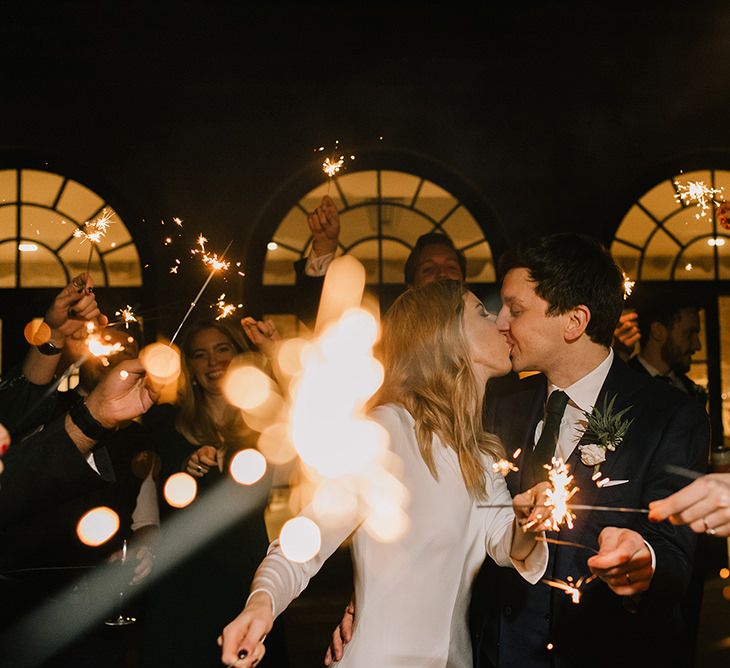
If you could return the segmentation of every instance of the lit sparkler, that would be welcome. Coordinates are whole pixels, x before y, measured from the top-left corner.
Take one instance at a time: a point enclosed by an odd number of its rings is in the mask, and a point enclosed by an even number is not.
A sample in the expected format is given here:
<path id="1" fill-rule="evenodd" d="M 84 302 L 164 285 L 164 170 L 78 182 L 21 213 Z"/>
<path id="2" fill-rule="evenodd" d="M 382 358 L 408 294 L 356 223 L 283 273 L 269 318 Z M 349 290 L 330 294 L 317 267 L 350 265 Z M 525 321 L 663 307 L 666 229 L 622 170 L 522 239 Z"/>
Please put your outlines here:
<path id="1" fill-rule="evenodd" d="M 491 465 L 494 473 L 501 473 L 504 477 L 510 472 L 515 471 L 513 472 L 519 471 L 519 468 L 512 462 L 507 459 L 501 459 Z M 512 455 L 513 460 L 518 458 L 522 450 L 519 447 Z"/>
<path id="2" fill-rule="evenodd" d="M 707 216 L 707 212 L 711 209 L 711 203 L 718 207 L 723 200 L 724 188 L 715 188 L 706 186 L 703 181 L 689 181 L 683 184 L 675 179 L 674 184 L 677 191 L 674 196 L 675 200 L 685 206 L 695 205 L 699 211 L 695 215 L 695 219 L 698 220 Z M 719 196 L 719 201 L 715 198 Z"/>
<path id="3" fill-rule="evenodd" d="M 582 596 L 581 586 L 586 585 L 593 581 L 597 577 L 594 575 L 588 576 L 590 577 L 583 576 L 576 581 L 570 576 L 568 576 L 566 581 L 557 579 L 553 580 L 545 579 L 542 580 L 543 583 L 555 588 L 560 589 L 565 592 L 565 594 L 569 596 L 574 604 L 579 604 Z"/>
<path id="4" fill-rule="evenodd" d="M 120 342 L 108 343 L 104 343 L 99 333 L 92 333 L 87 338 L 86 345 L 90 352 L 93 356 L 99 358 L 104 366 L 109 366 L 108 356 L 124 350 L 124 346 Z"/>
<path id="5" fill-rule="evenodd" d="M 93 253 L 94 244 L 98 245 L 107 232 L 109 227 L 112 223 L 111 218 L 114 213 L 104 209 L 99 217 L 92 221 L 85 222 L 82 228 L 77 228 L 73 233 L 73 237 L 81 239 L 81 244 L 88 240 L 90 243 L 86 272 L 88 274 Z"/>
<path id="6" fill-rule="evenodd" d="M 550 510 L 549 516 L 545 521 L 546 530 L 558 531 L 564 522 L 571 530 L 575 516 L 571 511 L 567 502 L 580 490 L 572 484 L 574 476 L 569 473 L 569 468 L 562 459 L 553 457 L 550 465 L 545 465 L 552 488 L 546 490 L 547 498 L 546 505 Z"/>
<path id="7" fill-rule="evenodd" d="M 138 322 L 134 314 L 131 306 L 126 305 L 126 307 L 115 312 L 115 316 L 121 317 L 127 330 L 130 322 Z"/>
<path id="8" fill-rule="evenodd" d="M 327 157 L 324 161 L 322 165 L 323 172 L 330 178 L 334 177 L 338 173 L 342 167 L 344 163 L 344 156 L 340 156 L 340 158 L 336 160 Z"/>
<path id="9" fill-rule="evenodd" d="M 624 271 L 623 274 L 624 299 L 625 301 L 632 293 L 636 282 L 629 277 Z"/>
<path id="10" fill-rule="evenodd" d="M 237 306 L 233 304 L 229 304 L 225 302 L 225 292 L 218 297 L 218 299 L 215 304 L 211 304 L 211 308 L 217 307 L 219 310 L 218 314 L 215 319 L 220 320 L 227 317 L 233 313 L 238 309 L 236 308 L 242 308 L 243 304 L 238 304 Z"/>

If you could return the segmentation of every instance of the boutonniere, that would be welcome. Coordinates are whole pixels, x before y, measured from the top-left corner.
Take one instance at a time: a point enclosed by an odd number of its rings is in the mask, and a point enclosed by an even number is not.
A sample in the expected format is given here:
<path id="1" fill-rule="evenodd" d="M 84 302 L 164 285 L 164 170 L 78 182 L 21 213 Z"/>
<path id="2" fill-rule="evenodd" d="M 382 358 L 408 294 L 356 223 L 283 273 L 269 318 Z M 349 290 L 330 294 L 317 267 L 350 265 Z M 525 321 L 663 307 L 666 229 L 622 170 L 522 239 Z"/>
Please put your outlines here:
<path id="1" fill-rule="evenodd" d="M 587 421 L 587 426 L 582 438 L 592 442 L 579 446 L 582 463 L 588 466 L 594 466 L 594 474 L 600 470 L 600 464 L 606 460 L 606 451 L 615 451 L 622 441 L 633 420 L 624 417 L 632 407 L 630 406 L 614 414 L 614 403 L 618 395 L 614 395 L 609 402 L 605 396 L 602 408 L 594 407 L 591 412 L 583 411 Z"/>

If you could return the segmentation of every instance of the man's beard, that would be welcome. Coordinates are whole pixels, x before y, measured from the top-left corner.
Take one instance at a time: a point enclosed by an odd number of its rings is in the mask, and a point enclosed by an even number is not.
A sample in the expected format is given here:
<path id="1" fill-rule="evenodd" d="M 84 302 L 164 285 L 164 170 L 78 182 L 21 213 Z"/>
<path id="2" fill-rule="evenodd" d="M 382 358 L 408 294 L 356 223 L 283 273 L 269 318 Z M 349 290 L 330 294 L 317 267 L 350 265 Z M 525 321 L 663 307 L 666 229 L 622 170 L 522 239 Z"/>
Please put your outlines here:
<path id="1" fill-rule="evenodd" d="M 670 369 L 678 373 L 687 374 L 690 369 L 690 361 L 691 357 L 688 353 L 684 353 L 671 339 L 667 339 L 667 341 L 663 344 L 661 352 L 662 359 L 669 365 Z"/>

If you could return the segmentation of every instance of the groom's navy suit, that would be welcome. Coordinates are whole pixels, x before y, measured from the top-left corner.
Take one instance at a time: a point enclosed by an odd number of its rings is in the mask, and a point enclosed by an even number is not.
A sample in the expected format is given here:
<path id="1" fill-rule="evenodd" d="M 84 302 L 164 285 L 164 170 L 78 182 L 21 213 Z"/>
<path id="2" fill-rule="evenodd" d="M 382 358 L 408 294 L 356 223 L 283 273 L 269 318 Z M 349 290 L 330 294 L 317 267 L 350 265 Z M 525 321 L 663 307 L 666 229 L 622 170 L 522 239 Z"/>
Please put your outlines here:
<path id="1" fill-rule="evenodd" d="M 582 601 L 576 606 L 565 593 L 541 583 L 531 587 L 513 570 L 494 566 L 488 559 L 474 590 L 472 616 L 476 652 L 481 668 L 489 666 L 530 668 L 594 666 L 675 665 L 674 650 L 682 643 L 678 604 L 690 578 L 695 539 L 689 528 L 648 522 L 647 515 L 577 510 L 573 529 L 564 529 L 549 536 L 598 548 L 598 537 L 604 526 L 624 527 L 639 532 L 656 553 L 656 569 L 649 590 L 636 601 L 617 596 L 599 579 L 584 587 Z M 647 508 L 649 502 L 667 496 L 686 484 L 686 480 L 665 471 L 666 463 L 703 471 L 707 468 L 709 427 L 705 411 L 681 392 L 634 371 L 615 358 L 598 397 L 597 406 L 616 395 L 614 413 L 631 406 L 625 417 L 634 419 L 623 441 L 601 466 L 602 476 L 630 482 L 599 489 L 591 479 L 593 467 L 582 464 L 577 446 L 568 461 L 579 490 L 571 503 Z M 488 394 L 485 403 L 485 429 L 500 436 L 509 454 L 522 447 L 517 464 L 519 471 L 508 474 L 507 482 L 513 495 L 533 485 L 529 472 L 536 428 L 543 415 L 548 384 L 544 375 L 535 375 Z M 544 578 L 565 580 L 590 575 L 586 562 L 593 552 L 580 548 L 550 545 L 550 561 Z"/>

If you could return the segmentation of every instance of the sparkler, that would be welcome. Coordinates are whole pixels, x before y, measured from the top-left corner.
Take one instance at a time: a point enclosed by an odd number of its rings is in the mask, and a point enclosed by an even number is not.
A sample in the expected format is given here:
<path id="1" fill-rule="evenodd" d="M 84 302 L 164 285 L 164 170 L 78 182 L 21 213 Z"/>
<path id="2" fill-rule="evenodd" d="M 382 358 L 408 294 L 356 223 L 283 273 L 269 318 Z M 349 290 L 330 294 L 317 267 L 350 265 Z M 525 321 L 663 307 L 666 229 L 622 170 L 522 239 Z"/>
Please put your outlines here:
<path id="1" fill-rule="evenodd" d="M 574 604 L 579 604 L 582 597 L 581 586 L 586 585 L 593 581 L 596 577 L 595 574 L 587 577 L 583 576 L 576 581 L 573 580 L 572 576 L 568 576 L 566 581 L 557 579 L 553 580 L 545 579 L 542 580 L 543 583 L 555 588 L 560 589 L 565 592 L 565 594 L 569 596 Z"/>
<path id="2" fill-rule="evenodd" d="M 77 228 L 73 233 L 73 237 L 81 239 L 81 244 L 88 240 L 90 243 L 86 272 L 88 274 L 92 257 L 94 244 L 98 245 L 107 232 L 109 227 L 112 223 L 111 218 L 113 213 L 104 208 L 100 217 L 92 221 L 87 221 L 82 228 Z"/>
<path id="3" fill-rule="evenodd" d="M 550 514 L 545 523 L 547 529 L 558 531 L 562 523 L 566 523 L 568 528 L 572 529 L 575 516 L 568 506 L 568 502 L 580 488 L 572 486 L 573 475 L 569 474 L 569 467 L 559 458 L 552 457 L 551 465 L 545 465 L 552 488 L 546 490 L 547 497 L 546 505 L 550 510 Z"/>
<path id="4" fill-rule="evenodd" d="M 130 322 L 138 322 L 134 314 L 131 306 L 126 305 L 126 307 L 115 312 L 115 315 L 121 317 L 127 330 Z"/>
<path id="5" fill-rule="evenodd" d="M 211 304 L 211 308 L 217 307 L 219 310 L 218 314 L 215 319 L 217 321 L 227 317 L 236 311 L 237 308 L 242 308 L 242 304 L 238 304 L 237 306 L 233 304 L 228 304 L 224 301 L 225 299 L 225 292 L 218 297 L 218 298 L 215 304 Z"/>
<path id="6" fill-rule="evenodd" d="M 632 293 L 636 282 L 629 277 L 625 272 L 622 272 L 624 281 L 623 283 L 624 289 L 624 300 L 626 300 Z"/>
<path id="7" fill-rule="evenodd" d="M 222 253 L 220 261 L 215 255 L 215 261 L 206 261 L 207 253 L 205 253 L 205 244 L 208 240 L 201 234 L 198 239 L 198 243 L 201 247 L 201 251 L 192 250 L 193 254 L 199 253 L 203 253 L 203 260 L 205 264 L 208 264 L 212 266 L 210 273 L 194 299 L 191 303 L 187 311 L 171 340 L 169 345 L 172 346 L 177 336 L 211 280 L 216 272 L 220 269 L 226 270 L 230 264 L 222 260 L 232 243 L 231 240 Z"/>
<path id="8" fill-rule="evenodd" d="M 493 472 L 497 473 L 498 472 L 505 476 L 512 471 L 519 471 L 518 467 L 510 461 L 506 459 L 501 459 L 492 464 L 492 468 Z M 521 452 L 521 448 L 519 448 L 512 454 L 512 459 L 517 459 Z"/>
<path id="9" fill-rule="evenodd" d="M 711 203 L 719 207 L 723 199 L 724 188 L 715 188 L 706 186 L 703 181 L 689 181 L 683 184 L 675 179 L 674 184 L 677 191 L 674 196 L 675 200 L 684 206 L 688 206 L 693 204 L 697 207 L 698 211 L 695 215 L 695 219 L 699 220 L 706 217 L 707 211 L 711 209 Z M 714 199 L 719 196 L 720 201 Z"/>

